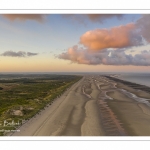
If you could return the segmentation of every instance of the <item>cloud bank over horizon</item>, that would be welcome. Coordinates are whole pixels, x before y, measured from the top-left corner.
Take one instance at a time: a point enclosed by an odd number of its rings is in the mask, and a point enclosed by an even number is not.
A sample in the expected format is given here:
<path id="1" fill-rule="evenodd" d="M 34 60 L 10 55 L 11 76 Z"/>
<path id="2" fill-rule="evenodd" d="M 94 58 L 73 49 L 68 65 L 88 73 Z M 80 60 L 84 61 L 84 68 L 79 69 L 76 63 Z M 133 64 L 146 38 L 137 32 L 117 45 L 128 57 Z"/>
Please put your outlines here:
<path id="1" fill-rule="evenodd" d="M 70 48 L 67 52 L 61 53 L 63 54 L 58 55 L 58 58 L 66 60 L 70 60 L 74 63 L 92 65 L 102 65 L 100 64 L 107 65 L 126 65 L 143 66 L 150 66 L 150 50 L 144 50 L 139 54 L 134 55 L 134 56 L 130 54 L 126 54 L 124 50 L 116 51 L 118 50 L 110 50 L 112 51 L 105 49 L 104 50 L 97 52 L 90 52 L 86 50 L 88 49 L 79 48 L 77 45 L 72 48 Z"/>
<path id="2" fill-rule="evenodd" d="M 5 56 L 14 57 L 28 57 L 38 55 L 38 53 L 27 52 L 21 51 L 16 52 L 12 51 L 5 51 L 5 52 L 1 54 L 1 56 Z"/>
<path id="3" fill-rule="evenodd" d="M 58 55 L 58 58 L 66 60 L 70 60 L 72 62 L 80 64 L 96 65 L 100 64 L 109 65 L 125 65 L 146 66 L 150 66 L 150 51 L 148 50 L 144 50 L 139 54 L 134 55 L 134 56 L 130 54 L 126 54 L 125 50 L 130 47 L 136 47 L 150 43 L 150 33 L 149 35 L 150 27 L 150 15 L 142 15 L 142 17 L 134 23 L 130 23 L 125 25 L 118 26 L 108 29 L 97 29 L 88 31 L 82 35 L 81 35 L 79 43 L 81 44 L 77 45 L 76 45 L 71 48 L 68 49 L 67 52 L 61 53 L 63 54 Z M 109 49 L 114 49 L 110 51 Z"/>

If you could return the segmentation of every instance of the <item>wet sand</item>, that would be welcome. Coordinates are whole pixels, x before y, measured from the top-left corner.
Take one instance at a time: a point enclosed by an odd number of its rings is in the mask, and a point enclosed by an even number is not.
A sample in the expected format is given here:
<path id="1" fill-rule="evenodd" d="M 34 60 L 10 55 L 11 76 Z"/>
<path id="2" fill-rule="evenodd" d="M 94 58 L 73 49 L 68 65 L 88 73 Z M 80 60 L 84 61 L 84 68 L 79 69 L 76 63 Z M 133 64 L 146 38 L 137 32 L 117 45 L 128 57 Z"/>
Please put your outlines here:
<path id="1" fill-rule="evenodd" d="M 119 90 L 115 90 L 117 91 L 113 91 L 107 92 L 107 96 L 108 95 L 113 98 L 113 101 L 107 101 L 108 105 L 115 113 L 123 124 L 123 126 L 126 130 L 128 134 L 129 135 L 134 136 L 138 135 L 139 136 L 150 136 L 150 107 L 146 105 L 146 103 L 134 100 L 125 94 L 124 94 Z M 131 92 L 137 96 L 141 96 L 145 98 L 149 98 L 150 100 L 150 94 L 146 92 L 142 91 L 140 91 L 140 92 L 125 85 L 121 84 L 119 84 L 119 88 L 125 89 L 129 92 Z"/>
<path id="2" fill-rule="evenodd" d="M 150 135 L 150 107 L 143 101 L 138 101 L 134 98 L 132 98 L 129 94 L 122 91 L 119 89 L 124 89 L 134 94 L 139 97 L 150 99 L 150 94 L 146 92 L 142 91 L 138 91 L 126 85 L 112 81 L 105 77 L 97 75 L 86 75 L 81 80 L 76 83 L 69 89 L 59 98 L 54 101 L 52 105 L 49 106 L 38 115 L 32 118 L 19 128 L 20 132 L 16 132 L 9 135 L 16 136 L 120 136 L 145 135 L 143 136 Z"/>

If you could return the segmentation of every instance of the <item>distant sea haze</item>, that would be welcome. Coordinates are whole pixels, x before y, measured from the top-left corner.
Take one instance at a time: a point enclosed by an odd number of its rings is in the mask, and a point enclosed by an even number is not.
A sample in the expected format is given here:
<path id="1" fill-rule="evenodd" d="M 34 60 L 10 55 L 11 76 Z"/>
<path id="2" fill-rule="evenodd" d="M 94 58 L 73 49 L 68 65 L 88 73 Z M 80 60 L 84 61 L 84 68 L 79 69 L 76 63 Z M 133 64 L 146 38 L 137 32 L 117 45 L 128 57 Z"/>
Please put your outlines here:
<path id="1" fill-rule="evenodd" d="M 143 85 L 149 86 L 150 88 L 150 73 L 127 73 L 123 74 L 120 74 L 119 78 L 123 80 L 124 80 L 132 82 Z"/>

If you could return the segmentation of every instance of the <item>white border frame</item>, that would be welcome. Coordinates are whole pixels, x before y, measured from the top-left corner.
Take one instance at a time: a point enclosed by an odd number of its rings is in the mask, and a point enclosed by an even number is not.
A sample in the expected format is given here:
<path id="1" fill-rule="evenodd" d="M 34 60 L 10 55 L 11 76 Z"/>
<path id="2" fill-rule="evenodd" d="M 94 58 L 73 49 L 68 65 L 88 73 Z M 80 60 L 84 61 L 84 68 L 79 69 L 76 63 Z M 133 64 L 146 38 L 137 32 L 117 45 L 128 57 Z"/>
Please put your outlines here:
<path id="1" fill-rule="evenodd" d="M 98 13 L 107 14 L 111 14 L 109 13 L 116 14 L 150 14 L 150 9 L 110 9 L 28 9 L 24 10 L 20 9 L 9 9 L 5 8 L 0 10 L 0 14 L 85 14 L 89 13 L 94 14 Z M 0 141 L 150 141 L 150 136 L 125 136 L 111 136 L 113 137 L 107 136 L 67 136 L 54 136 L 46 136 L 48 137 L 43 136 L 37 137 L 33 136 L 25 136 L 19 137 L 21 136 L 13 137 L 15 136 L 10 137 L 6 136 L 2 136 L 1 138 L 0 136 Z"/>

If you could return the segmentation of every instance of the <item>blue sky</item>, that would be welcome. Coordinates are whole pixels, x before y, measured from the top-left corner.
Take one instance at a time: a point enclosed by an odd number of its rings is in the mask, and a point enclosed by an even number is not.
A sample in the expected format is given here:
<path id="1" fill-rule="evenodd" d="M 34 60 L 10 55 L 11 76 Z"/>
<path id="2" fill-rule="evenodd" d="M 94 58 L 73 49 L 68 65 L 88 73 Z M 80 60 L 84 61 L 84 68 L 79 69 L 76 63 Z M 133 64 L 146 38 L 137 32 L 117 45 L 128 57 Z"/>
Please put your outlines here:
<path id="1" fill-rule="evenodd" d="M 0 15 L 0 55 L 0 61 L 3 67 L 0 68 L 0 72 L 11 72 L 15 71 L 19 72 L 28 71 L 42 71 L 46 72 L 51 71 L 61 71 L 60 66 L 62 65 L 64 71 L 97 71 L 98 68 L 101 71 L 109 71 L 112 67 L 111 71 L 117 71 L 120 65 L 121 72 L 125 67 L 125 71 L 132 71 L 133 66 L 134 68 L 140 67 L 140 71 L 145 71 L 147 66 L 148 61 L 144 65 L 143 70 L 139 63 L 133 64 L 128 63 L 124 64 L 125 63 L 119 65 L 107 63 L 91 63 L 91 60 L 81 61 L 77 61 L 68 53 L 70 48 L 73 48 L 74 45 L 78 45 L 84 47 L 83 60 L 88 54 L 88 58 L 94 58 L 88 51 L 92 51 L 91 47 L 88 47 L 85 42 L 81 42 L 81 38 L 86 32 L 90 31 L 90 34 L 100 34 L 104 31 L 102 29 L 109 30 L 130 24 L 135 24 L 143 16 L 138 14 L 130 14 L 122 15 L 119 17 L 116 15 L 108 16 L 103 15 L 99 16 L 97 15 L 95 20 L 93 16 L 90 20 L 89 15 L 69 15 L 55 14 L 43 15 L 37 14 L 37 16 L 30 17 L 30 15 L 26 15 L 22 16 L 18 14 L 19 15 Z M 143 48 L 149 48 L 148 42 L 147 45 L 142 45 L 143 47 L 142 49 L 140 45 L 133 45 L 129 47 L 121 47 L 122 49 L 126 48 L 128 51 L 128 54 L 131 53 L 129 50 L 137 48 L 137 49 L 146 50 Z M 76 51 L 76 55 L 80 55 L 82 50 L 79 47 Z M 105 51 L 108 51 L 112 47 L 106 47 Z M 98 51 L 99 55 L 101 55 L 101 47 Z M 32 53 L 33 55 L 28 56 L 27 53 L 28 52 Z M 65 53 L 65 57 L 62 57 L 61 53 Z M 20 51 L 26 54 L 22 55 Z M 40 17 L 44 15 L 44 19 Z M 112 49 L 116 49 L 113 45 Z M 135 49 L 133 53 L 137 54 L 136 53 Z M 100 30 L 96 33 L 97 29 Z M 128 70 L 127 65 L 129 65 Z M 118 52 L 121 50 L 117 50 Z"/>

